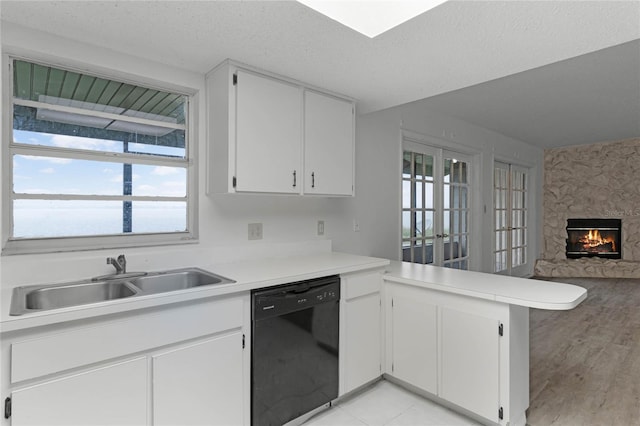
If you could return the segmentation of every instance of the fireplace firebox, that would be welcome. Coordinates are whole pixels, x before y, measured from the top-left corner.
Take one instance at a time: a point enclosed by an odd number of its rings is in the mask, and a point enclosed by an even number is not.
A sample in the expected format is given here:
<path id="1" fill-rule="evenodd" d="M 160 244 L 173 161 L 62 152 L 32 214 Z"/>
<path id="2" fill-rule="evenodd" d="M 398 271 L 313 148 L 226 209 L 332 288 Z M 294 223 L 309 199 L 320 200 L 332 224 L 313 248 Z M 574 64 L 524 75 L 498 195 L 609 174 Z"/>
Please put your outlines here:
<path id="1" fill-rule="evenodd" d="M 621 219 L 568 219 L 567 222 L 566 258 L 597 257 L 612 259 L 621 259 Z"/>

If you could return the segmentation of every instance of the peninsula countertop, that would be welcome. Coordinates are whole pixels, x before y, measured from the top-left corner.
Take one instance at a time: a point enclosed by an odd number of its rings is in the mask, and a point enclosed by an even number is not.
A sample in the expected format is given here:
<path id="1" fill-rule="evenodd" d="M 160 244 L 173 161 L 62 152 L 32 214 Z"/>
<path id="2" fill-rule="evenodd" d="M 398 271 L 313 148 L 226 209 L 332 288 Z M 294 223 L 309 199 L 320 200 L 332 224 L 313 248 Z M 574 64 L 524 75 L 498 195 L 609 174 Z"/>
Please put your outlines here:
<path id="1" fill-rule="evenodd" d="M 576 285 L 477 272 L 397 261 L 391 261 L 384 276 L 385 281 L 412 285 L 455 294 L 533 308 L 551 310 L 569 310 L 574 308 L 587 298 L 587 290 Z"/>

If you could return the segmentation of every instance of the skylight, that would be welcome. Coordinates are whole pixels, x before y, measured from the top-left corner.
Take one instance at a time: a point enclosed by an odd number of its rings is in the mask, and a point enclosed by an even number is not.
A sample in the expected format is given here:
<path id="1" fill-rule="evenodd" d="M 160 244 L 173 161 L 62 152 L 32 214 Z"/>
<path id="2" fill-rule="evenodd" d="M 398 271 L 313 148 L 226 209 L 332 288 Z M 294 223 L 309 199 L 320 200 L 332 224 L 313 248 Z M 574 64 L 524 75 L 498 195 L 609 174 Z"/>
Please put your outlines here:
<path id="1" fill-rule="evenodd" d="M 297 0 L 301 3 L 332 19 L 369 37 L 373 38 L 423 13 L 445 2 L 445 0 L 320 0 Z"/>

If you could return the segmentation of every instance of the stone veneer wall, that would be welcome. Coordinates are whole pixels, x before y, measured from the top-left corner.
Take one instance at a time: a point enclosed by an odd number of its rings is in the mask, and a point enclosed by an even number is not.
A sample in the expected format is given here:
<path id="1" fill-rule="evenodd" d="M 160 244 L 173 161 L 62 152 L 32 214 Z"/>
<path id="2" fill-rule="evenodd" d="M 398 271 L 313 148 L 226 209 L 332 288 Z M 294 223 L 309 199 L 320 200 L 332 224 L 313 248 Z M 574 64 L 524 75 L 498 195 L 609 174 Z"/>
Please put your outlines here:
<path id="1" fill-rule="evenodd" d="M 543 258 L 536 262 L 535 274 L 542 276 L 640 277 L 640 138 L 544 150 L 543 216 Z M 597 258 L 565 259 L 567 218 L 622 218 L 622 260 L 606 260 Z"/>

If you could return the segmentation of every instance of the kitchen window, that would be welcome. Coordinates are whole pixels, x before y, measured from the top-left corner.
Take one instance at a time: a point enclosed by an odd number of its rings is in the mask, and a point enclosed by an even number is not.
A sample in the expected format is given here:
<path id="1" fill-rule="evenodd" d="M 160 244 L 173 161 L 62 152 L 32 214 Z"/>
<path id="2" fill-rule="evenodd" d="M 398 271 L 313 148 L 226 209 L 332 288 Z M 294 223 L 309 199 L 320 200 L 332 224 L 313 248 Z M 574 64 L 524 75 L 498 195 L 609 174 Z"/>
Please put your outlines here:
<path id="1" fill-rule="evenodd" d="M 3 129 L 7 141 L 3 144 L 5 176 L 11 177 L 4 184 L 4 254 L 163 244 L 195 240 L 195 174 L 190 157 L 188 123 L 189 95 L 19 59 L 11 59 L 10 63 L 11 75 L 11 110 L 13 127 Z"/>

